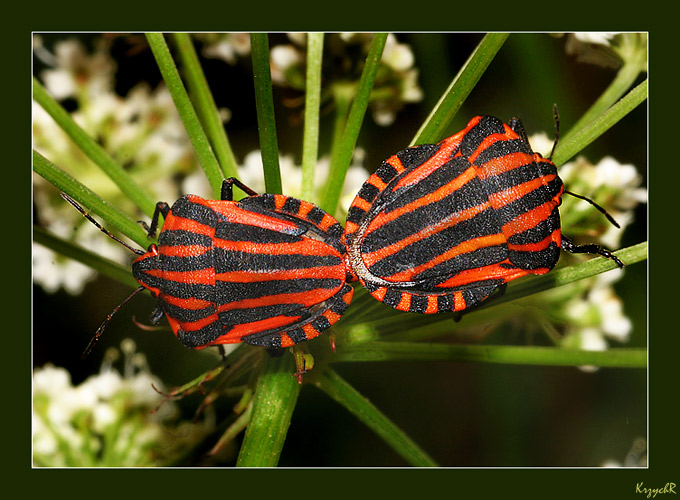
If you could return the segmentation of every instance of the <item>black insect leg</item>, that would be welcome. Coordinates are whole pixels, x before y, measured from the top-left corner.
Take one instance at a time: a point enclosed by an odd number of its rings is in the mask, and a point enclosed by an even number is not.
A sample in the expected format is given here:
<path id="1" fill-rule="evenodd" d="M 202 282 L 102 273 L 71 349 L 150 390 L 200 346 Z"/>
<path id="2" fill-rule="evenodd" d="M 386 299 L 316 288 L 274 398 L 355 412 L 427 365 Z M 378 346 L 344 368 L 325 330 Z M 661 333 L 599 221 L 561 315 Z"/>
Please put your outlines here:
<path id="1" fill-rule="evenodd" d="M 519 117 L 514 117 L 509 120 L 508 124 L 513 131 L 517 133 L 521 140 L 528 143 L 528 137 L 526 133 L 525 129 Z"/>
<path id="2" fill-rule="evenodd" d="M 255 196 L 259 194 L 253 190 L 234 177 L 231 177 L 224 180 L 223 181 L 221 189 L 221 201 L 233 201 L 233 186 L 235 185 L 238 187 L 250 196 Z"/>
<path id="3" fill-rule="evenodd" d="M 571 253 L 587 253 L 600 255 L 614 261 L 620 269 L 624 267 L 623 262 L 616 257 L 608 250 L 596 244 L 576 245 L 569 239 L 562 235 L 562 240 L 561 247 L 562 249 Z"/>
<path id="4" fill-rule="evenodd" d="M 163 215 L 164 220 L 166 218 L 170 210 L 169 205 L 165 202 L 158 202 L 157 204 L 152 218 L 151 225 L 147 225 L 144 221 L 137 221 L 147 230 L 147 234 L 149 238 L 155 238 L 158 226 L 159 220 L 159 216 Z"/>

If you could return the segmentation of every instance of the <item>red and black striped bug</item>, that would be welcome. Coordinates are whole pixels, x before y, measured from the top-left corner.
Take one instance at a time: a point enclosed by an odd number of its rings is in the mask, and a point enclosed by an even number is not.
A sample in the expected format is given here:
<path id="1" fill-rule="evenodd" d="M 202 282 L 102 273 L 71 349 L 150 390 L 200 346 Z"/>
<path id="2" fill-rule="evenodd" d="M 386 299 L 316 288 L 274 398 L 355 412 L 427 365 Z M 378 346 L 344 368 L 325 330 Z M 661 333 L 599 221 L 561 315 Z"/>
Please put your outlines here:
<path id="1" fill-rule="evenodd" d="M 158 301 L 150 320 L 156 325 L 165 314 L 175 335 L 185 346 L 195 349 L 224 344 L 243 342 L 275 351 L 316 337 L 339 319 L 351 301 L 353 290 L 346 282 L 349 276 L 345 262 L 346 249 L 341 242 L 343 228 L 334 218 L 313 204 L 283 195 L 256 193 L 234 178 L 223 181 L 221 200 L 206 200 L 195 195 L 185 195 L 170 206 L 163 202 L 158 203 L 148 230 L 149 237 L 155 237 L 160 215 L 165 219 L 156 244 L 151 244 L 146 252 L 131 247 L 106 231 L 71 198 L 62 195 L 100 229 L 139 255 L 132 264 L 132 273 L 141 286 L 111 313 L 98 329 L 84 354 L 88 353 L 114 314 L 139 291 L 148 289 Z M 233 202 L 232 192 L 234 183 L 250 196 Z"/>
<path id="2" fill-rule="evenodd" d="M 490 116 L 479 116 L 472 119 L 464 130 L 436 144 L 425 144 L 405 149 L 386 160 L 364 184 L 349 209 L 344 238 L 348 261 L 360 281 L 375 298 L 401 311 L 428 313 L 447 311 L 461 312 L 477 305 L 493 294 L 502 292 L 509 281 L 531 274 L 545 274 L 557 264 L 560 249 L 570 252 L 599 254 L 611 259 L 621 268 L 624 264 L 609 251 L 595 244 L 578 246 L 562 235 L 558 208 L 565 190 L 553 162 L 532 151 L 520 120 L 515 118 L 508 124 Z M 590 202 L 619 227 L 603 209 L 587 198 L 576 196 Z"/>

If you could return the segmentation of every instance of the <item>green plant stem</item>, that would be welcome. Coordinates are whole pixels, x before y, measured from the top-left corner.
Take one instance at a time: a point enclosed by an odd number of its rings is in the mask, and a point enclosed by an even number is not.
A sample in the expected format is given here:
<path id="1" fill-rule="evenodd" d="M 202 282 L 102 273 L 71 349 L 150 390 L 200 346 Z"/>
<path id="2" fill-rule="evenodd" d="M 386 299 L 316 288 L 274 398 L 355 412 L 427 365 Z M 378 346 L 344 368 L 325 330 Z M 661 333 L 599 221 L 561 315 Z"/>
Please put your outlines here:
<path id="1" fill-rule="evenodd" d="M 277 465 L 300 389 L 300 385 L 292 374 L 296 371 L 292 356 L 285 353 L 282 357 L 275 358 L 269 357 L 265 362 L 265 367 L 257 382 L 251 416 L 237 462 L 237 467 L 273 467 Z"/>
<path id="2" fill-rule="evenodd" d="M 129 268 L 103 258 L 99 255 L 89 251 L 57 237 L 38 226 L 33 226 L 33 242 L 38 243 L 64 256 L 77 261 L 96 270 L 100 273 L 135 288 L 139 285 L 132 275 Z"/>
<path id="3" fill-rule="evenodd" d="M 576 132 L 572 134 L 563 141 L 560 141 L 553 156 L 553 162 L 557 165 L 563 164 L 591 143 L 610 128 L 621 119 L 647 99 L 647 80 L 644 80 L 604 113 Z"/>
<path id="4" fill-rule="evenodd" d="M 270 67 L 270 61 L 268 37 L 267 33 L 251 33 L 251 51 L 257 115 L 260 143 L 263 165 L 266 190 L 269 193 L 282 193 L 282 189 L 279 162 L 278 142 L 277 138 Z"/>
<path id="5" fill-rule="evenodd" d="M 381 412 L 367 399 L 358 392 L 330 368 L 326 367 L 317 374 L 315 372 L 312 383 L 348 410 L 380 437 L 411 465 L 421 467 L 436 467 L 437 463 L 386 416 Z"/>
<path id="6" fill-rule="evenodd" d="M 552 366 L 577 366 L 590 365 L 602 367 L 635 368 L 645 368 L 647 364 L 647 350 L 643 348 L 616 348 L 603 351 L 590 351 L 551 347 L 515 346 L 459 345 L 413 342 L 366 342 L 361 344 L 344 346 L 338 350 L 335 356 L 331 358 L 331 362 L 388 361 L 453 361 Z"/>
<path id="7" fill-rule="evenodd" d="M 173 38 L 177 46 L 178 52 L 182 62 L 188 87 L 196 103 L 196 110 L 225 177 L 236 177 L 238 173 L 237 163 L 211 91 L 195 50 L 189 34 L 185 33 L 174 33 Z"/>
<path id="8" fill-rule="evenodd" d="M 528 278 L 510 286 L 505 294 L 488 305 L 506 302 L 535 293 L 567 284 L 583 279 L 589 278 L 606 271 L 620 272 L 613 261 L 604 257 L 596 257 L 574 265 L 552 271 L 545 275 Z M 646 260 L 647 256 L 647 241 L 613 252 L 627 266 Z"/>
<path id="9" fill-rule="evenodd" d="M 306 82 L 305 89 L 305 104 L 302 161 L 302 179 L 301 198 L 312 202 L 316 202 L 314 194 L 314 176 L 318 153 L 319 121 L 322 58 L 324 39 L 324 33 L 308 33 L 308 38 Z"/>
<path id="10" fill-rule="evenodd" d="M 46 90 L 34 76 L 33 81 L 33 98 L 55 121 L 74 142 L 121 190 L 129 198 L 147 215 L 151 216 L 155 210 L 156 200 L 136 183 L 124 168 L 108 154 L 103 148 L 78 125 L 64 108 L 48 94 Z"/>
<path id="11" fill-rule="evenodd" d="M 192 103 L 182 81 L 165 40 L 162 33 L 147 33 L 146 36 L 166 85 L 170 93 L 203 169 L 208 179 L 216 199 L 220 197 L 223 177 L 217 160 L 213 152 L 205 132 L 202 127 Z"/>
<path id="12" fill-rule="evenodd" d="M 621 98 L 632 85 L 640 73 L 640 64 L 637 62 L 628 62 L 621 67 L 614 79 L 607 88 L 585 113 L 578 120 L 564 136 L 562 140 L 567 141 L 577 132 L 608 110 L 617 100 Z"/>
<path id="13" fill-rule="evenodd" d="M 466 315 L 468 322 L 473 318 L 487 314 L 485 310 L 491 307 L 497 308 L 503 304 L 537 293 L 572 283 L 579 280 L 590 278 L 607 271 L 619 272 L 615 263 L 609 259 L 600 257 L 589 259 L 580 263 L 552 271 L 546 275 L 529 277 L 509 284 L 506 292 L 501 296 L 485 302 L 477 308 Z M 434 328 L 435 324 L 442 322 L 446 323 L 452 321 L 453 314 L 425 315 L 411 315 L 395 314 L 390 310 L 385 311 L 389 316 L 382 315 L 365 321 L 365 325 L 378 327 L 382 330 L 398 330 L 403 332 L 418 328 Z M 647 258 L 647 241 L 639 244 L 614 252 L 627 266 L 643 261 Z"/>
<path id="14" fill-rule="evenodd" d="M 351 160 L 365 114 L 387 37 L 387 33 L 375 33 L 373 37 L 355 96 L 353 100 L 344 130 L 338 146 L 333 152 L 325 191 L 320 207 L 333 215 L 336 210 L 349 165 Z"/>
<path id="15" fill-rule="evenodd" d="M 418 144 L 435 143 L 443 138 L 449 124 L 487 68 L 508 37 L 508 33 L 488 33 L 483 39 L 448 87 L 433 110 L 418 131 L 411 142 L 411 146 Z"/>
<path id="16" fill-rule="evenodd" d="M 146 231 L 135 221 L 108 203 L 68 174 L 56 166 L 37 152 L 33 150 L 33 170 L 60 190 L 73 198 L 92 215 L 98 216 L 105 220 L 108 229 L 114 229 L 125 235 L 145 249 L 150 243 Z"/>

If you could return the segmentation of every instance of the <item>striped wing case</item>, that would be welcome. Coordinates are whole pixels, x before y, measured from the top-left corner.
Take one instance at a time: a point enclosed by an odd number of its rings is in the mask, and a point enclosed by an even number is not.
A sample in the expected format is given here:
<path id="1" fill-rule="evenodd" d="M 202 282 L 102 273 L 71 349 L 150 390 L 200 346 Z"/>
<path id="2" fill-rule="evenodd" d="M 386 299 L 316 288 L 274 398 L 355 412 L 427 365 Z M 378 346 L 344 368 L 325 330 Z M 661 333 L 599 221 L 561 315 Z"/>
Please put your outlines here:
<path id="1" fill-rule="evenodd" d="M 346 282 L 345 248 L 341 241 L 342 227 L 334 218 L 310 203 L 280 195 L 265 194 L 248 197 L 238 202 L 206 200 L 194 195 L 183 196 L 173 205 L 166 217 L 157 245 L 133 262 L 133 275 L 160 300 L 152 318 L 160 319 L 164 313 L 178 339 L 189 348 L 201 348 L 213 345 L 242 342 L 274 349 L 291 346 L 317 336 L 340 318 L 351 300 L 353 290 Z"/>
<path id="2" fill-rule="evenodd" d="M 558 259 L 561 242 L 559 207 L 563 186 L 553 163 L 532 151 L 528 143 L 509 126 L 494 117 L 483 116 L 472 119 L 464 130 L 436 145 L 421 145 L 404 150 L 386 160 L 365 183 L 349 209 L 344 238 L 348 251 L 348 260 L 360 281 L 374 297 L 399 310 L 424 313 L 464 310 L 478 304 L 511 280 L 530 274 L 543 274 L 553 268 Z"/>

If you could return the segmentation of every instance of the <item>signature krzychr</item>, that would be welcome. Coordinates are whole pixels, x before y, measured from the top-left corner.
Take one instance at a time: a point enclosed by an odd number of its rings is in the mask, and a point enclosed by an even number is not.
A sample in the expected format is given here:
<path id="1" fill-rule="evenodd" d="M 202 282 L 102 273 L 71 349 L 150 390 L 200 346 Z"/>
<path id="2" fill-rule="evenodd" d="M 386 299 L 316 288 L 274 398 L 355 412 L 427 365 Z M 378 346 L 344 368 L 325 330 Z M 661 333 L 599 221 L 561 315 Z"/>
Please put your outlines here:
<path id="1" fill-rule="evenodd" d="M 646 495 L 646 498 L 655 498 L 659 494 L 670 494 L 668 493 L 676 494 L 676 483 L 670 482 L 666 483 L 662 488 L 651 488 L 644 486 L 644 482 L 638 482 L 636 486 L 635 492 L 637 493 Z"/>

